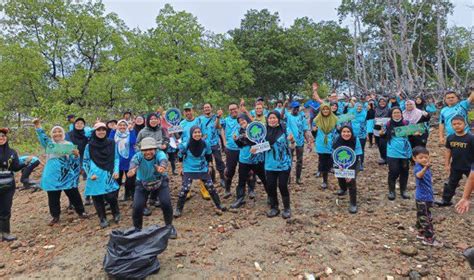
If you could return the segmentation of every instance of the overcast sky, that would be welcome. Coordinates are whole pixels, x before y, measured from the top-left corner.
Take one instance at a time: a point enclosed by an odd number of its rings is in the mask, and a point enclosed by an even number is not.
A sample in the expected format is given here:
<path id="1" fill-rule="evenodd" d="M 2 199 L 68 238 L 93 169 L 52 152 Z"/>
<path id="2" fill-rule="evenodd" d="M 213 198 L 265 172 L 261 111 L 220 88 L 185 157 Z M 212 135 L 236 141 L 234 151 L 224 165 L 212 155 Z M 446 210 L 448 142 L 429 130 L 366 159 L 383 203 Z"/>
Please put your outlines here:
<path id="1" fill-rule="evenodd" d="M 278 12 L 281 20 L 284 26 L 290 26 L 293 22 L 295 18 L 307 16 L 311 18 L 315 21 L 328 20 L 338 20 L 336 9 L 342 1 L 338 0 L 314 0 L 310 1 L 296 0 L 291 1 L 289 0 L 246 0 L 242 1 L 234 0 L 170 0 L 166 1 L 156 0 L 103 0 L 108 12 L 115 12 L 121 17 L 130 28 L 138 27 L 142 30 L 146 30 L 155 26 L 155 19 L 160 10 L 166 3 L 170 3 L 176 10 L 184 10 L 191 13 L 198 18 L 199 23 L 207 29 L 216 33 L 223 33 L 229 30 L 240 26 L 240 22 L 247 10 L 252 9 L 268 9 L 273 12 Z M 453 0 L 455 7 L 453 15 L 449 17 L 449 26 L 455 25 L 467 27 L 472 27 L 474 24 L 474 0 Z M 351 24 L 346 21 L 343 25 Z"/>

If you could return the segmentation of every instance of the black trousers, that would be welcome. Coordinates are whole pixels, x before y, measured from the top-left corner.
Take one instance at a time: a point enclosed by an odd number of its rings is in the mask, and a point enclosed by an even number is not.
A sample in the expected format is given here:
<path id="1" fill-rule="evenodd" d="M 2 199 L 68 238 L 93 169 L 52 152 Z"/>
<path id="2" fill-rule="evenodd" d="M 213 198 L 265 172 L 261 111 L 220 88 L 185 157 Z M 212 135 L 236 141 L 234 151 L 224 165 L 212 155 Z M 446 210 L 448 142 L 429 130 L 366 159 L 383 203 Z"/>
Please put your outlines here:
<path id="1" fill-rule="evenodd" d="M 177 152 L 177 151 L 175 152 L 169 152 L 167 153 L 168 157 L 168 159 L 170 163 L 172 170 L 172 172 L 175 172 L 176 168 Z"/>
<path id="2" fill-rule="evenodd" d="M 36 162 L 30 164 L 22 169 L 21 174 L 20 182 L 24 184 L 28 184 L 29 180 L 29 177 L 34 170 L 34 169 L 40 165 L 40 161 L 36 161 Z"/>
<path id="3" fill-rule="evenodd" d="M 249 176 L 250 172 L 251 172 L 260 178 L 265 189 L 265 191 L 267 191 L 266 187 L 267 183 L 265 175 L 264 164 L 265 163 L 261 162 L 257 164 L 248 164 L 239 162 L 239 177 L 237 189 L 236 188 L 236 193 L 237 199 L 246 197 L 245 196 L 245 185 L 248 180 L 249 180 Z"/>
<path id="4" fill-rule="evenodd" d="M 381 158 L 385 160 L 387 160 L 387 142 L 385 138 L 383 137 L 381 137 L 375 136 L 375 141 L 379 151 L 380 157 Z"/>
<path id="5" fill-rule="evenodd" d="M 128 177 L 127 172 L 129 171 L 124 170 L 120 170 L 119 173 L 119 178 L 116 180 L 120 187 L 123 181 L 123 177 L 125 176 L 125 181 L 124 185 L 125 189 L 125 198 L 134 198 L 136 175 L 132 177 Z"/>
<path id="6" fill-rule="evenodd" d="M 72 188 L 72 189 L 52 191 L 47 192 L 48 197 L 48 201 L 50 213 L 53 218 L 59 218 L 61 213 L 61 209 L 60 204 L 61 193 L 64 191 L 69 200 L 77 214 L 81 215 L 81 214 L 85 212 L 84 207 L 81 196 L 79 192 L 78 188 Z"/>
<path id="7" fill-rule="evenodd" d="M 388 173 L 388 182 L 389 186 L 395 186 L 397 178 L 398 180 L 399 178 L 399 183 L 401 191 L 402 190 L 406 190 L 408 180 L 410 163 L 408 159 L 392 158 L 388 157 L 387 160 L 389 170 Z"/>
<path id="8" fill-rule="evenodd" d="M 237 165 L 239 161 L 239 157 L 240 151 L 238 150 L 231 150 L 227 149 L 225 150 L 226 158 L 226 162 L 225 167 L 226 165 L 225 172 L 226 183 L 229 187 L 231 183 L 236 171 Z"/>
<path id="9" fill-rule="evenodd" d="M 353 179 L 349 182 L 347 182 L 345 178 L 336 178 L 338 179 L 338 183 L 340 188 L 345 191 L 349 190 L 349 192 L 350 200 L 351 204 L 356 205 L 357 201 L 357 188 L 356 179 Z"/>
<path id="10" fill-rule="evenodd" d="M 16 188 L 14 182 L 12 186 L 12 187 L 0 191 L 0 222 L 5 221 L 9 221 L 11 217 L 11 211 L 15 190 Z"/>
<path id="11" fill-rule="evenodd" d="M 359 156 L 359 164 L 363 165 L 365 158 L 365 148 L 367 140 L 366 138 L 359 138 L 359 139 L 361 146 L 362 151 L 362 155 Z"/>
<path id="12" fill-rule="evenodd" d="M 137 181 L 134 197 L 133 206 L 133 212 L 132 216 L 133 222 L 134 227 L 141 229 L 143 225 L 143 211 L 146 205 L 146 202 L 151 192 L 144 189 L 143 185 L 141 181 Z M 169 178 L 163 179 L 163 180 L 161 185 L 156 192 L 157 194 L 157 198 L 159 199 L 163 213 L 164 220 L 166 225 L 172 225 L 173 213 L 169 185 Z"/>
<path id="13" fill-rule="evenodd" d="M 303 164 L 304 146 L 300 146 L 302 147 L 296 147 L 293 149 L 291 149 L 292 161 L 295 154 L 296 152 L 296 177 L 297 179 L 301 178 Z"/>
<path id="14" fill-rule="evenodd" d="M 215 166 L 222 180 L 226 176 L 224 175 L 225 165 L 223 159 L 222 161 L 222 156 L 220 147 L 219 145 L 215 145 L 211 147 L 212 153 L 213 158 L 215 162 Z"/>
<path id="15" fill-rule="evenodd" d="M 333 166 L 332 154 L 326 154 L 318 153 L 319 158 L 318 165 L 318 171 L 321 172 L 329 172 Z"/>
<path id="16" fill-rule="evenodd" d="M 110 206 L 112 213 L 114 217 L 120 213 L 117 197 L 118 195 L 118 190 L 113 192 L 101 195 L 92 196 L 93 202 L 99 219 L 106 219 L 105 201 L 107 201 Z"/>
<path id="17" fill-rule="evenodd" d="M 451 169 L 448 181 L 444 186 L 443 193 L 443 200 L 446 201 L 451 201 L 453 197 L 455 194 L 456 190 L 459 185 L 459 182 L 462 178 L 464 174 L 467 177 L 469 177 L 470 171 L 468 170 L 455 170 Z"/>
<path id="18" fill-rule="evenodd" d="M 268 196 L 270 200 L 271 207 L 278 210 L 278 199 L 277 188 L 279 189 L 282 197 L 283 202 L 288 205 L 284 205 L 285 208 L 289 208 L 289 201 L 290 193 L 289 195 L 288 185 L 290 170 L 284 171 L 266 171 L 267 186 Z"/>
<path id="19" fill-rule="evenodd" d="M 372 133 L 368 133 L 369 144 L 372 146 L 373 142 L 374 134 Z"/>

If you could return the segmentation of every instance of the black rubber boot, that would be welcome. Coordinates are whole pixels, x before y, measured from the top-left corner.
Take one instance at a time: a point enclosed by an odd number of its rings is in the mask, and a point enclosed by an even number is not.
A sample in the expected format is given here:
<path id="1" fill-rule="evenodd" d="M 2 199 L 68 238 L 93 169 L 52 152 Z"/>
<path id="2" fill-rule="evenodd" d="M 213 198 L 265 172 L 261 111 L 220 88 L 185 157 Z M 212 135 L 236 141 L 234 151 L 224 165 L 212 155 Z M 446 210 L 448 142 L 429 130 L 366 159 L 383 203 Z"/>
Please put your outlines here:
<path id="1" fill-rule="evenodd" d="M 218 194 L 215 190 L 211 192 L 210 193 L 211 198 L 214 203 L 216 207 L 217 208 L 222 211 L 226 211 L 227 209 L 226 207 L 222 205 Z"/>
<path id="2" fill-rule="evenodd" d="M 277 198 L 270 197 L 270 204 L 271 208 L 267 213 L 267 217 L 271 218 L 274 217 L 278 216 L 280 213 L 278 206 L 278 203 Z"/>
<path id="3" fill-rule="evenodd" d="M 183 210 L 186 199 L 186 196 L 183 196 L 178 198 L 177 205 L 174 213 L 174 217 L 177 218 L 181 216 L 182 214 L 182 210 Z"/>
<path id="4" fill-rule="evenodd" d="M 395 184 L 397 184 L 393 181 L 389 180 L 388 183 L 389 190 L 388 199 L 393 201 L 393 199 L 394 201 L 396 197 L 395 188 Z"/>
<path id="5" fill-rule="evenodd" d="M 236 199 L 231 205 L 230 208 L 235 209 L 239 208 L 245 204 L 246 203 L 244 198 L 242 198 L 244 197 Z"/>
<path id="6" fill-rule="evenodd" d="M 10 234 L 10 220 L 3 220 L 1 221 L 0 222 L 0 229 L 2 237 L 2 241 L 11 242 L 16 240 L 18 239 L 14 236 Z"/>
<path id="7" fill-rule="evenodd" d="M 324 189 L 327 189 L 328 185 L 328 172 L 321 172 L 323 178 L 323 182 L 321 186 L 323 190 Z"/>
<path id="8" fill-rule="evenodd" d="M 406 189 L 407 189 L 407 188 L 406 184 L 405 186 L 400 186 L 400 195 L 402 198 L 403 199 L 409 199 L 411 198 Z"/>
<path id="9" fill-rule="evenodd" d="M 355 187 L 351 187 L 349 190 L 350 200 L 349 213 L 353 214 L 357 213 L 357 191 Z"/>
<path id="10" fill-rule="evenodd" d="M 226 199 L 232 196 L 231 189 L 231 180 L 229 180 L 227 179 L 225 183 L 225 190 L 223 198 Z"/>
<path id="11" fill-rule="evenodd" d="M 291 217 L 290 199 L 289 195 L 284 197 L 282 197 L 282 201 L 284 206 L 284 209 L 282 213 L 282 217 L 285 219 L 287 219 Z"/>
<path id="12" fill-rule="evenodd" d="M 341 181 L 339 182 L 340 188 L 337 192 L 337 195 L 340 196 L 344 196 L 346 194 L 347 190 L 346 182 L 344 180 L 341 185 Z"/>

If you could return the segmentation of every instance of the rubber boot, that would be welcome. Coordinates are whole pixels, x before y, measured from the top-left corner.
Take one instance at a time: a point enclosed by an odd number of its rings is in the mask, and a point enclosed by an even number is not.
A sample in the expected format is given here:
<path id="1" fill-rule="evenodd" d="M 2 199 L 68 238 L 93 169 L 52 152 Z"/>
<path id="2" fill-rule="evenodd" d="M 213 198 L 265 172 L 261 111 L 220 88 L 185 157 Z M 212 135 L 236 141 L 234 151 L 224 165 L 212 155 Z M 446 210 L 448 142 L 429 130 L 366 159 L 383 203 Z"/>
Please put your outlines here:
<path id="1" fill-rule="evenodd" d="M 218 194 L 214 189 L 214 191 L 210 193 L 210 195 L 216 207 L 217 208 L 222 211 L 226 211 L 227 209 L 226 207 L 222 205 Z"/>
<path id="2" fill-rule="evenodd" d="M 227 179 L 226 178 L 225 186 L 225 190 L 223 198 L 226 199 L 232 196 L 231 189 L 231 180 Z"/>
<path id="3" fill-rule="evenodd" d="M 406 185 L 404 186 L 400 185 L 400 195 L 402 198 L 403 199 L 409 199 L 411 198 L 407 191 L 407 187 Z"/>
<path id="4" fill-rule="evenodd" d="M 2 241 L 11 242 L 17 240 L 16 236 L 10 235 L 10 220 L 2 220 L 0 226 L 0 230 L 2 237 Z"/>
<path id="5" fill-rule="evenodd" d="M 202 198 L 206 200 L 210 200 L 210 198 L 211 198 L 209 193 L 205 187 L 203 182 L 201 180 L 199 184 L 200 186 L 200 191 Z"/>
<path id="6" fill-rule="evenodd" d="M 274 217 L 278 216 L 280 213 L 278 206 L 278 203 L 277 198 L 271 197 L 269 197 L 270 202 L 270 206 L 271 208 L 267 213 L 267 217 L 271 218 Z"/>
<path id="7" fill-rule="evenodd" d="M 321 186 L 323 190 L 324 189 L 327 189 L 328 187 L 328 172 L 321 172 L 323 178 L 323 182 Z"/>
<path id="8" fill-rule="evenodd" d="M 282 217 L 285 219 L 287 219 L 291 217 L 290 199 L 290 197 L 289 196 L 285 196 L 281 198 L 284 206 L 284 209 L 282 213 Z"/>
<path id="9" fill-rule="evenodd" d="M 349 213 L 353 214 L 357 213 L 357 191 L 355 186 L 352 186 L 349 190 L 350 200 Z"/>
<path id="10" fill-rule="evenodd" d="M 245 204 L 246 203 L 244 197 L 240 197 L 242 198 L 238 198 L 231 204 L 230 208 L 235 209 L 239 208 Z"/>
<path id="11" fill-rule="evenodd" d="M 395 188 L 396 183 L 393 180 L 392 182 L 389 178 L 388 184 L 389 190 L 388 199 L 392 201 L 395 200 L 396 196 L 395 190 L 396 186 Z"/>
<path id="12" fill-rule="evenodd" d="M 346 194 L 347 190 L 346 182 L 344 180 L 341 185 L 341 182 L 339 182 L 340 188 L 337 192 L 337 195 L 340 196 L 344 196 Z"/>
<path id="13" fill-rule="evenodd" d="M 178 197 L 177 205 L 174 213 L 174 217 L 176 218 L 181 217 L 184 206 L 186 199 L 185 197 Z"/>
<path id="14" fill-rule="evenodd" d="M 248 186 L 248 190 L 249 190 L 248 196 L 250 199 L 254 199 L 256 196 L 255 189 L 256 183 L 256 179 L 254 174 L 253 176 L 251 176 L 247 182 Z"/>

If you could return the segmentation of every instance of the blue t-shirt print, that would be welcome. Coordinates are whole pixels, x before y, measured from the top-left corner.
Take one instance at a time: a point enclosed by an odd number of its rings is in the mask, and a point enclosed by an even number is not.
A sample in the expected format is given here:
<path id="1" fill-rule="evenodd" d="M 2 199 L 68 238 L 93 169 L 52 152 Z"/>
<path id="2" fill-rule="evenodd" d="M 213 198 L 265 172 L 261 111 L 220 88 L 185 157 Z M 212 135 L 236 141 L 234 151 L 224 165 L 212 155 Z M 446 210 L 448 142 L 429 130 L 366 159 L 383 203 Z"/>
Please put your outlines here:
<path id="1" fill-rule="evenodd" d="M 457 115 L 460 115 L 464 117 L 467 124 L 467 117 L 470 106 L 470 104 L 469 100 L 464 100 L 459 102 L 455 105 L 450 107 L 447 106 L 442 109 L 440 113 L 440 123 L 445 125 L 445 136 L 448 136 L 455 133 L 455 132 L 452 127 L 451 122 L 452 118 Z M 468 132 L 469 130 L 469 125 L 466 125 L 465 131 Z"/>
<path id="2" fill-rule="evenodd" d="M 423 166 L 417 163 L 416 162 L 414 169 L 414 173 L 416 180 L 416 190 L 415 199 L 418 201 L 428 202 L 432 202 L 434 201 L 434 197 L 432 185 L 432 176 L 431 169 L 428 169 L 425 173 L 422 179 L 416 177 L 416 174 L 420 172 L 423 168 Z"/>
<path id="3" fill-rule="evenodd" d="M 221 119 L 221 124 L 224 130 L 225 134 L 226 144 L 226 148 L 230 150 L 239 150 L 239 148 L 236 144 L 233 138 L 233 134 L 238 134 L 238 131 L 240 127 L 236 117 L 235 119 L 229 116 L 222 120 Z"/>

